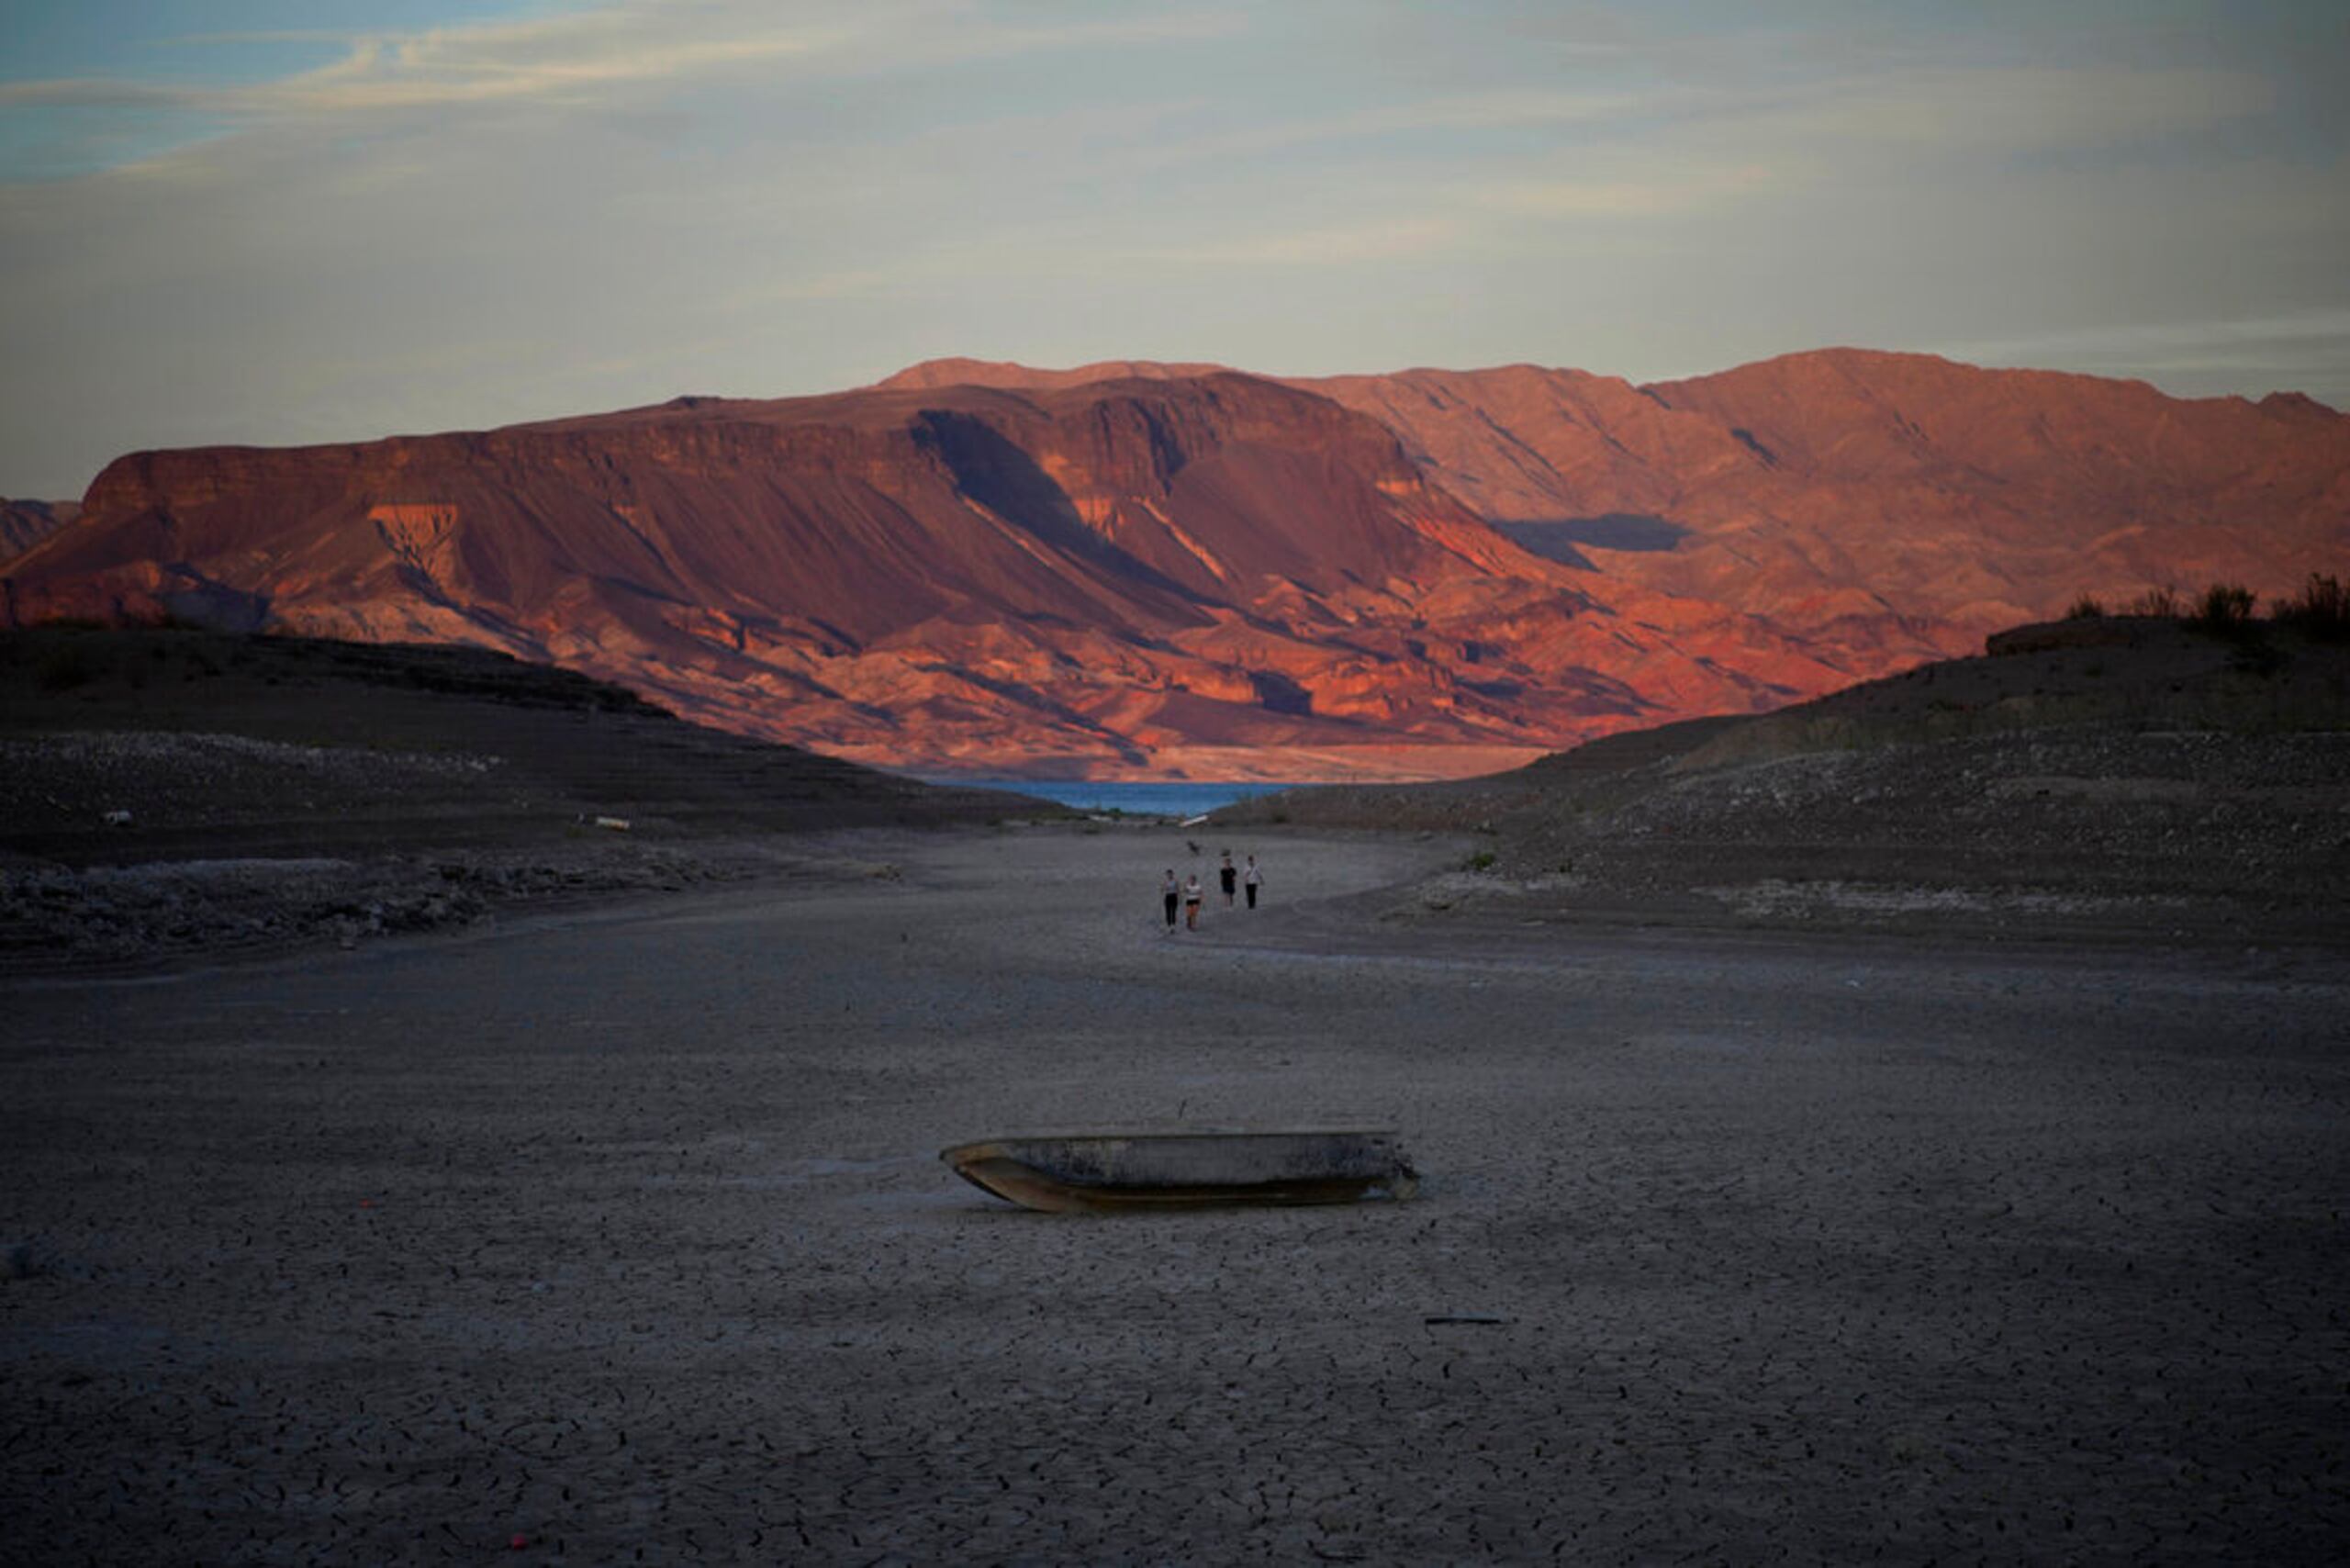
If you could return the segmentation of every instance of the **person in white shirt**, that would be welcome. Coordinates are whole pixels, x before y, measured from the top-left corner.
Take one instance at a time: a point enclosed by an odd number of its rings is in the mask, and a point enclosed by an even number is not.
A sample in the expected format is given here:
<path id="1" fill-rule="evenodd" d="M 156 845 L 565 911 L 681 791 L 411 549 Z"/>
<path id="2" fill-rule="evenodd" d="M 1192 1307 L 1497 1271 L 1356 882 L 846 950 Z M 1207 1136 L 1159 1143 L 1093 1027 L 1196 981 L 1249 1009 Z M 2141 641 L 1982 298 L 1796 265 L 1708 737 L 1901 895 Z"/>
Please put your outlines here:
<path id="1" fill-rule="evenodd" d="M 1247 906 L 1252 910 L 1257 907 L 1259 889 L 1262 882 L 1262 876 L 1253 855 L 1248 855 L 1242 879 L 1246 890 Z"/>
<path id="2" fill-rule="evenodd" d="M 1183 891 L 1187 928 L 1196 930 L 1203 890 L 1197 873 L 1192 873 L 1186 879 Z"/>

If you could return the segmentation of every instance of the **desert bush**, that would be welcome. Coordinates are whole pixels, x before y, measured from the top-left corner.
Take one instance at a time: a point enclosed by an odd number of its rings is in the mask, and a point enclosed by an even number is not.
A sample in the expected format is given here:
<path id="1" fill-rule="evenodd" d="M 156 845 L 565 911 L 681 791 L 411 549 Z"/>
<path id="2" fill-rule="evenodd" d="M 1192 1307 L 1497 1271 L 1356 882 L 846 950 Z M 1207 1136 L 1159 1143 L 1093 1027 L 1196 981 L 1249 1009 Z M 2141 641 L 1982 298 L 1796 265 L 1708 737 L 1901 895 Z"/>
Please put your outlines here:
<path id="1" fill-rule="evenodd" d="M 1489 870 L 1495 865 L 1497 857 L 1494 853 L 1488 851 L 1479 851 L 1467 857 L 1463 868 L 1474 872 L 1482 872 Z"/>
<path id="2" fill-rule="evenodd" d="M 2076 598 L 2065 612 L 2065 619 L 2068 621 L 2095 620 L 2103 618 L 2106 612 L 2101 602 L 2094 596 L 2085 593 Z"/>
<path id="3" fill-rule="evenodd" d="M 2149 588 L 2124 605 L 2122 613 L 2133 616 L 2177 619 L 2184 613 L 2184 608 L 2178 594 L 2173 587 L 2166 586 L 2156 588 Z"/>
<path id="4" fill-rule="evenodd" d="M 2255 596 L 2249 588 L 2234 584 L 2212 583 L 2204 592 L 2198 602 L 2192 619 L 2206 629 L 2225 630 L 2244 626 L 2252 618 L 2255 604 Z"/>
<path id="5" fill-rule="evenodd" d="M 2276 601 L 2274 619 L 2294 625 L 2312 636 L 2332 642 L 2350 637 L 2350 594 L 2337 577 L 2311 573 L 2299 596 Z"/>

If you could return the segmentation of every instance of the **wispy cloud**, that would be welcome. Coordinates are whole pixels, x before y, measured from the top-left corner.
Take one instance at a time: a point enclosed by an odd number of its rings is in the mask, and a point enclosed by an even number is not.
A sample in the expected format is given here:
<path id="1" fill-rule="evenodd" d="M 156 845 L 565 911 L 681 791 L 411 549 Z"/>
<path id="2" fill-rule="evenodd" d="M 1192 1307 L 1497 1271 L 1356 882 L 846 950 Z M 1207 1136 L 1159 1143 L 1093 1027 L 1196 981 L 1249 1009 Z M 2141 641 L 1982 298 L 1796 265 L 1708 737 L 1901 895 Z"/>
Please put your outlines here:
<path id="1" fill-rule="evenodd" d="M 160 104 L 231 118 L 333 114 L 537 98 L 570 98 L 619 84 L 677 80 L 717 70 L 757 64 L 839 46 L 850 35 L 840 26 L 776 21 L 771 11 L 699 0 L 681 6 L 633 0 L 606 8 L 507 23 L 482 23 L 408 33 L 352 35 L 344 56 L 322 67 L 257 84 L 227 86 L 89 78 L 0 84 L 0 106 Z"/>
<path id="2" fill-rule="evenodd" d="M 1752 23 L 1631 3 L 1429 7 L 1410 0 L 506 0 L 507 17 L 435 28 L 162 39 L 130 36 L 43 79 L 0 84 L 0 487 L 67 493 L 116 452 L 160 443 L 354 437 L 651 401 L 682 389 L 771 396 L 853 384 L 942 352 L 1060 363 L 1151 354 L 1300 371 L 1539 359 L 1649 378 L 1838 341 L 2134 375 L 2197 393 L 2297 385 L 2335 402 L 2350 394 L 2339 257 L 2350 250 L 2350 117 L 2315 102 L 2307 25 L 2274 29 L 2214 0 L 2177 0 L 2210 24 L 2193 47 L 2115 8 L 2097 30 L 2009 7 L 1998 24 L 1930 7 L 1869 22 L 1793 5 Z"/>
<path id="3" fill-rule="evenodd" d="M 1445 133 L 1595 125 L 1617 119 L 1654 118 L 1663 106 L 1657 96 L 1617 91 L 1503 88 L 1476 93 L 1441 95 L 1361 110 L 1286 118 L 1258 125 L 1172 136 L 1159 143 L 1134 151 L 1134 166 L 1147 168 L 1255 156 L 1337 144 Z"/>
<path id="4" fill-rule="evenodd" d="M 1879 145 L 1909 156 L 1922 150 L 1947 158 L 1988 150 L 2064 149 L 2077 152 L 2199 132 L 2266 111 L 2277 97 L 2270 83 L 2240 70 L 2109 66 L 2010 66 L 1896 70 L 1807 84 L 1777 97 L 1729 106 L 1724 116 L 1744 138 Z"/>
<path id="5" fill-rule="evenodd" d="M 85 77 L 0 82 L 0 108 L 23 106 L 110 107 L 184 106 L 205 100 L 202 91 L 129 79 Z"/>
<path id="6" fill-rule="evenodd" d="M 268 81 L 229 87 L 107 77 L 0 83 L 0 106 L 162 105 L 234 120 L 347 115 L 516 102 L 584 103 L 619 88 L 668 86 L 805 62 L 841 71 L 867 72 L 1020 54 L 1219 36 L 1242 25 L 1236 15 L 1220 11 L 1154 10 L 1048 25 L 1019 22 L 957 0 L 883 0 L 779 6 L 767 0 L 621 0 L 603 6 L 510 22 L 484 22 L 413 31 L 340 35 L 311 30 L 283 34 L 198 36 L 191 43 L 246 39 L 343 41 L 348 50 L 328 65 Z"/>
<path id="7" fill-rule="evenodd" d="M 1338 268 L 1364 262 L 1381 262 L 1427 254 L 1446 249 L 1462 238 L 1464 228 L 1458 220 L 1438 215 L 1384 218 L 1327 225 L 1276 229 L 1203 242 L 1121 250 L 1116 258 L 1124 262 L 1244 267 L 1259 266 Z"/>
<path id="8" fill-rule="evenodd" d="M 624 84 L 673 81 L 836 50 L 855 35 L 842 28 L 751 18 L 730 7 L 704 7 L 701 27 L 679 26 L 671 7 L 643 4 L 513 24 L 441 29 L 404 37 L 362 39 L 341 62 L 275 83 L 220 95 L 219 106 L 234 112 L 328 113 L 451 106 L 487 101 L 578 97 Z"/>
<path id="9" fill-rule="evenodd" d="M 1719 208 L 1726 204 L 1761 197 L 1791 178 L 1790 163 L 1740 162 L 1713 167 L 1702 160 L 1652 161 L 1644 172 L 1505 182 L 1479 189 L 1473 199 L 1494 211 L 1537 218 L 1597 218 L 1653 217 Z"/>
<path id="10" fill-rule="evenodd" d="M 1937 350 L 1955 358 L 1996 364 L 2070 365 L 2149 376 L 2278 364 L 2338 367 L 2350 361 L 2350 308 L 2326 307 L 2266 316 L 2112 324 L 1959 342 Z"/>

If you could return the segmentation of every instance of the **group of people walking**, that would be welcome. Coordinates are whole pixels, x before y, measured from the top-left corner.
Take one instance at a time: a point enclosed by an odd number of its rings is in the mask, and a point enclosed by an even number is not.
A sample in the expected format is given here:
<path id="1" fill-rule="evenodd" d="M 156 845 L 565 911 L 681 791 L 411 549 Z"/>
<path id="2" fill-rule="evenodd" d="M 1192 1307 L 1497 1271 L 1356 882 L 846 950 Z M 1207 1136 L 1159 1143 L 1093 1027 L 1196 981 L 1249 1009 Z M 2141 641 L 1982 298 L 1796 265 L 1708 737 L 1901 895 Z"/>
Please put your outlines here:
<path id="1" fill-rule="evenodd" d="M 1176 927 L 1179 905 L 1182 908 L 1185 928 L 1196 930 L 1204 891 L 1196 871 L 1180 883 L 1171 867 L 1163 874 L 1162 891 L 1166 926 L 1170 932 Z M 1256 908 L 1263 878 L 1253 855 L 1247 856 L 1245 867 L 1236 867 L 1231 851 L 1222 852 L 1218 876 L 1226 908 L 1235 906 L 1237 894 L 1244 889 L 1248 908 Z"/>

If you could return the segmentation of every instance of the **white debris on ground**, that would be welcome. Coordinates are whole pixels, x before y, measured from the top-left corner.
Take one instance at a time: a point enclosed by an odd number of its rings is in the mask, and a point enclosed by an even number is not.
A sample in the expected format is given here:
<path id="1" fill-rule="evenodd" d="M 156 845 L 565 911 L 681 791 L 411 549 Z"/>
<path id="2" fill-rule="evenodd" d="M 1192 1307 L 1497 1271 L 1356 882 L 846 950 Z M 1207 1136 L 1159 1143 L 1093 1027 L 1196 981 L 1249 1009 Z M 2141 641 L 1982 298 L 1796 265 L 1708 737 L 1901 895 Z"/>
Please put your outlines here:
<path id="1" fill-rule="evenodd" d="M 321 811 L 400 802 L 421 780 L 487 777 L 502 765 L 498 756 L 466 753 L 432 754 L 292 744 L 224 734 L 153 731 L 91 731 L 0 737 L 0 819 L 25 829 L 93 822 L 146 829 L 270 818 L 289 809 Z"/>
<path id="2" fill-rule="evenodd" d="M 191 782 L 200 781 L 204 770 L 252 762 L 303 768 L 320 774 L 393 767 L 443 773 L 482 772 L 498 764 L 499 758 L 468 754 L 397 753 L 367 748 L 298 745 L 228 734 L 162 731 L 75 731 L 0 739 L 0 760 L 77 764 L 94 767 L 150 767 L 159 761 L 196 768 Z"/>
<path id="3" fill-rule="evenodd" d="M 1960 914 L 2078 915 L 2160 907 L 2183 908 L 2189 901 L 2176 897 L 2108 897 L 2026 890 L 1976 890 L 1940 887 L 1860 884 L 1838 880 L 1802 883 L 1771 877 L 1748 885 L 1703 887 L 1695 890 L 1727 906 L 1745 919 L 1809 919 L 1839 914 L 1898 915 Z"/>
<path id="4" fill-rule="evenodd" d="M 1582 785 L 1425 797 L 1475 848 L 1463 863 L 1422 881 L 1383 910 L 1389 920 L 1476 917 L 1528 924 L 1597 910 L 1762 924 L 1928 924 L 1945 919 L 1971 928 L 2161 925 L 2191 908 L 2226 923 L 2338 923 L 2350 874 L 2350 733 L 2308 732 L 2250 734 L 2083 727 L 1802 753 L 1680 773 L 1669 760 Z"/>

